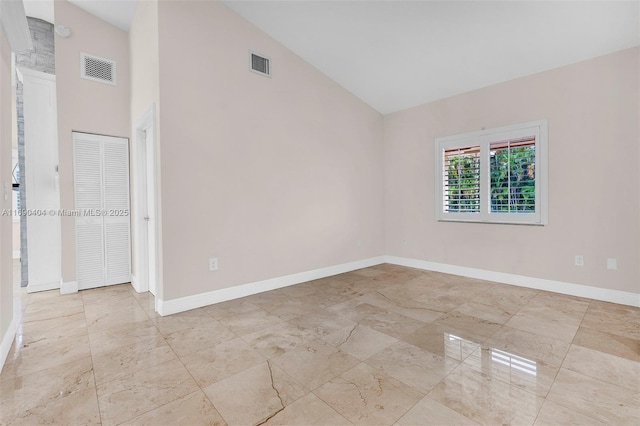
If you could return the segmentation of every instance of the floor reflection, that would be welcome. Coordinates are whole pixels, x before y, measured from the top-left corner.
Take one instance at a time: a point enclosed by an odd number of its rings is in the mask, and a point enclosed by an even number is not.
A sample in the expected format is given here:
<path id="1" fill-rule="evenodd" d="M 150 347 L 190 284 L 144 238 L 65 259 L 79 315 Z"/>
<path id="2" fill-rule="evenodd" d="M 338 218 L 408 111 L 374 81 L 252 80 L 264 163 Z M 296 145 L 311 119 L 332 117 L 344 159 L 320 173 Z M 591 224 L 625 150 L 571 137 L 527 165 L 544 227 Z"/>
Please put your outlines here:
<path id="1" fill-rule="evenodd" d="M 537 362 L 529 359 L 525 358 L 497 349 L 490 349 L 492 362 L 500 364 L 532 376 L 537 376 Z"/>
<path id="2" fill-rule="evenodd" d="M 462 361 L 470 355 L 479 345 L 479 344 L 455 335 L 448 333 L 444 333 L 444 355 L 450 357 L 459 361 Z"/>

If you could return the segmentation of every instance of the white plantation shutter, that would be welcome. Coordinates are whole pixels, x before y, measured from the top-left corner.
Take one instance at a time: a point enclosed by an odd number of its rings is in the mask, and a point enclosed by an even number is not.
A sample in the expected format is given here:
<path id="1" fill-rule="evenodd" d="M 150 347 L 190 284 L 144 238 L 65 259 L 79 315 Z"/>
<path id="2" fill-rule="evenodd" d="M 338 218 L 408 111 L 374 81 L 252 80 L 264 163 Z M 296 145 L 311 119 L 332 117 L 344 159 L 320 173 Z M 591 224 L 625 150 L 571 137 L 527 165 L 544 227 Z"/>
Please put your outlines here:
<path id="1" fill-rule="evenodd" d="M 449 213 L 455 213 L 459 212 L 468 213 L 480 212 L 480 145 L 453 148 L 444 150 L 444 156 L 442 174 L 443 172 L 443 211 Z"/>
<path id="2" fill-rule="evenodd" d="M 490 142 L 489 146 L 490 154 L 490 190 L 491 194 L 490 205 L 492 213 L 511 213 L 515 212 L 528 214 L 535 213 L 535 149 L 536 137 L 534 135 L 514 139 Z"/>
<path id="3" fill-rule="evenodd" d="M 76 209 L 80 211 L 84 209 L 100 210 L 104 214 L 95 216 L 80 216 L 76 218 L 76 262 L 78 286 L 83 289 L 126 282 L 130 282 L 130 230 L 129 203 L 129 152 L 127 139 L 85 134 L 74 132 L 74 168 Z"/>

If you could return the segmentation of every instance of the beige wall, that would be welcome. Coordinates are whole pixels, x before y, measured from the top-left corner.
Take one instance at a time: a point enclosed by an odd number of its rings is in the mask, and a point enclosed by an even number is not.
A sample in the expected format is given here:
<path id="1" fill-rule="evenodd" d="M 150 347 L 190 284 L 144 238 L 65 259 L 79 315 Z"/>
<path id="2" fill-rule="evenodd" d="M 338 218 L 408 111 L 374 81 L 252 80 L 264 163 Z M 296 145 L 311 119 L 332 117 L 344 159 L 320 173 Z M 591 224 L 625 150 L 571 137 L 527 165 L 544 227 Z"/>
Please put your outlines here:
<path id="1" fill-rule="evenodd" d="M 0 26 L 0 194 L 2 194 L 4 185 L 11 185 L 12 123 L 13 118 L 11 104 L 11 52 L 3 29 Z M 12 250 L 12 218 L 8 216 L 0 216 L 0 341 L 2 341 L 6 334 L 13 317 Z M 6 200 L 0 195 L 0 211 L 12 209 L 12 200 L 10 192 Z"/>
<path id="2" fill-rule="evenodd" d="M 137 2 L 134 16 L 129 33 L 130 69 L 131 88 L 130 92 L 131 130 L 131 158 L 132 170 L 136 169 L 137 155 L 136 127 L 137 122 L 150 107 L 154 105 L 156 117 L 159 113 L 159 61 L 158 38 L 158 2 L 154 0 Z M 132 226 L 131 230 L 132 244 L 132 274 L 136 275 L 136 251 L 138 244 L 137 238 L 136 203 L 132 197 Z M 131 180 L 131 193 L 133 198 L 138 183 L 136 173 L 132 173 Z M 158 297 L 162 297 L 162 287 L 156 289 Z M 156 142 L 160 139 L 156 128 L 155 134 Z"/>
<path id="3" fill-rule="evenodd" d="M 637 293 L 640 293 L 640 276 L 638 268 L 640 237 L 640 211 L 636 185 L 639 180 L 639 48 L 634 48 L 572 65 L 510 81 L 385 116 L 386 253 L 392 255 Z M 549 224 L 545 227 L 436 222 L 434 206 L 434 138 L 547 118 L 549 129 Z M 607 257 L 618 258 L 618 271 L 606 270 Z M 576 253 L 584 256 L 585 267 L 577 267 L 573 264 Z"/>
<path id="4" fill-rule="evenodd" d="M 159 96 L 158 16 L 158 2 L 154 0 L 138 1 L 129 33 L 130 75 L 131 84 L 130 101 L 132 124 L 147 110 L 152 103 L 157 103 Z"/>
<path id="5" fill-rule="evenodd" d="M 71 37 L 62 39 L 56 35 L 56 65 L 60 176 L 61 209 L 74 209 L 72 145 L 71 131 L 77 131 L 129 138 L 130 132 L 129 93 L 129 63 L 128 34 L 86 12 L 64 0 L 55 0 L 54 8 L 56 24 L 67 25 L 71 30 Z M 80 52 L 82 52 L 117 61 L 117 86 L 98 83 L 80 78 Z M 62 220 L 62 275 L 65 282 L 75 281 L 75 227 L 73 218 L 65 216 Z"/>
<path id="6" fill-rule="evenodd" d="M 218 2 L 172 2 L 159 2 L 160 110 L 162 199 L 164 262 L 164 301 L 181 297 L 371 257 L 383 254 L 383 203 L 382 116 L 288 50 Z M 250 48 L 271 58 L 273 77 L 267 78 L 248 71 L 248 57 Z M 218 256 L 220 268 L 217 272 L 208 272 L 208 258 L 212 256 Z"/>

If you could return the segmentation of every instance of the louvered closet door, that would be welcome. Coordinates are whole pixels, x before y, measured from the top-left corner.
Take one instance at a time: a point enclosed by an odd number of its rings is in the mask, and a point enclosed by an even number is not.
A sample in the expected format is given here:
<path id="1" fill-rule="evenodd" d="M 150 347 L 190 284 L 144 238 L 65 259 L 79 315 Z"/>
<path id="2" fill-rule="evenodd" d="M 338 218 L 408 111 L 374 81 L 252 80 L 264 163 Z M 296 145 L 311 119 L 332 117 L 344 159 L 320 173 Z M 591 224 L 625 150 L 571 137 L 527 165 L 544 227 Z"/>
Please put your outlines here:
<path id="1" fill-rule="evenodd" d="M 75 206 L 80 215 L 76 218 L 76 273 L 79 290 L 108 285 L 130 282 L 129 193 L 129 168 L 128 143 L 127 139 L 86 134 L 73 132 L 74 152 Z"/>
<path id="2" fill-rule="evenodd" d="M 104 208 L 108 214 L 104 218 L 106 285 L 130 282 L 130 258 L 129 175 L 129 157 L 128 140 L 112 138 L 103 144 L 104 198 Z"/>
<path id="3" fill-rule="evenodd" d="M 75 207 L 77 212 L 96 211 L 102 209 L 102 156 L 99 142 L 80 134 L 74 133 L 74 171 L 75 193 Z M 94 216 L 87 215 L 76 217 L 76 278 L 80 289 L 92 288 L 104 285 L 104 255 L 103 222 L 102 218 Z"/>

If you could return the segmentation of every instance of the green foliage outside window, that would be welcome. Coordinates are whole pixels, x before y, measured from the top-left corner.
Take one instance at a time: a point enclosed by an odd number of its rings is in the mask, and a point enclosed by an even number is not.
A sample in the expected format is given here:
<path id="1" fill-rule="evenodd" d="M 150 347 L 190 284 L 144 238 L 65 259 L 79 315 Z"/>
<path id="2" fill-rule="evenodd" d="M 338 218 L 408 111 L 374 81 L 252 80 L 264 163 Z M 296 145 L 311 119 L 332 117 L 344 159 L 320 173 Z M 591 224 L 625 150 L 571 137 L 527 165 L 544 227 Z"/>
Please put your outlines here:
<path id="1" fill-rule="evenodd" d="M 523 146 L 492 150 L 490 164 L 490 193 L 491 212 L 530 213 L 535 213 L 535 145 Z"/>
<path id="2" fill-rule="evenodd" d="M 448 159 L 447 185 L 448 205 L 447 211 L 452 212 L 479 212 L 479 159 L 477 155 L 473 154 L 471 155 L 451 155 Z"/>
<path id="3" fill-rule="evenodd" d="M 490 159 L 490 207 L 492 213 L 535 213 L 535 145 L 521 146 L 492 149 Z M 446 157 L 446 193 L 447 197 L 446 206 L 446 212 L 480 212 L 480 159 L 477 153 L 472 154 L 451 154 Z"/>

